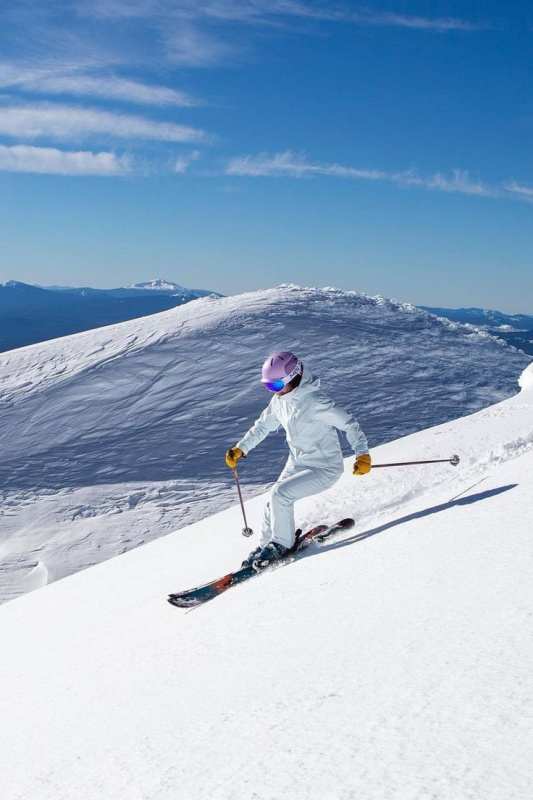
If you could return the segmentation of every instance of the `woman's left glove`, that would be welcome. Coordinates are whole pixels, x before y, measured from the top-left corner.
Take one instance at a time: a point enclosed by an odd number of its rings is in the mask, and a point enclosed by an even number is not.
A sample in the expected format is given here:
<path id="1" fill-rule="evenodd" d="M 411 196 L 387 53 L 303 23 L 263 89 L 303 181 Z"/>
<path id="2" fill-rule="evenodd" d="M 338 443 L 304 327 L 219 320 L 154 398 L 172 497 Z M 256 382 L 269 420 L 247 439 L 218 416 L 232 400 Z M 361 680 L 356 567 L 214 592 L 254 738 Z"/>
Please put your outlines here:
<path id="1" fill-rule="evenodd" d="M 371 469 L 371 459 L 370 454 L 367 453 L 357 456 L 354 464 L 353 473 L 355 475 L 361 475 L 369 473 Z"/>
<path id="2" fill-rule="evenodd" d="M 238 447 L 234 447 L 227 451 L 225 458 L 227 466 L 232 469 L 236 468 L 236 463 L 238 459 L 244 456 L 244 452 Z"/>

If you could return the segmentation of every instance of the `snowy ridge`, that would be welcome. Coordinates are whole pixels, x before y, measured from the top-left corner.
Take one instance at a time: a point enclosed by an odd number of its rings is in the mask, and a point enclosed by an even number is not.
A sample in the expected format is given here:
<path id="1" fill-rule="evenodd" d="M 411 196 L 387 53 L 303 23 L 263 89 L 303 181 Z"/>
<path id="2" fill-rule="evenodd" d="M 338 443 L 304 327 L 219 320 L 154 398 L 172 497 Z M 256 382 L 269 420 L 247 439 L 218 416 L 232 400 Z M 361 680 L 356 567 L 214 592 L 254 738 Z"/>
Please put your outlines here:
<path id="1" fill-rule="evenodd" d="M 234 486 L 222 459 L 225 450 L 241 436 L 269 400 L 258 381 L 258 371 L 266 353 L 285 345 L 294 348 L 320 377 L 339 403 L 356 414 L 372 446 L 478 409 L 516 392 L 516 375 L 530 359 L 490 337 L 437 318 L 406 304 L 352 292 L 284 286 L 228 298 L 206 297 L 167 312 L 33 346 L 0 355 L 0 433 L 3 458 L 0 467 L 2 486 L 0 557 L 0 598 L 9 599 L 25 590 L 23 563 L 30 571 L 37 560 L 44 562 L 51 582 L 220 510 L 234 502 Z M 251 454 L 245 484 L 247 496 L 261 492 L 278 474 L 286 456 L 283 435 L 269 438 L 268 455 Z"/>
<path id="2" fill-rule="evenodd" d="M 333 800 L 402 800 L 525 800 L 533 782 L 531 751 L 531 639 L 526 634 L 533 612 L 531 517 L 533 513 L 533 365 L 522 372 L 520 394 L 482 411 L 374 448 L 375 463 L 460 453 L 460 466 L 435 465 L 374 471 L 359 480 L 350 475 L 351 459 L 346 460 L 346 474 L 332 490 L 297 504 L 299 523 L 354 515 L 356 528 L 296 562 L 236 588 L 191 614 L 166 605 L 165 593 L 223 574 L 255 542 L 242 539 L 240 511 L 236 506 L 150 544 L 0 607 L 0 636 L 9 655 L 0 668 L 3 691 L 0 742 L 5 758 L 3 789 L 9 800 L 93 800 L 95 793 L 116 800 L 172 800 L 176 798 Z M 257 529 L 265 497 L 256 497 L 247 504 L 250 524 Z"/>

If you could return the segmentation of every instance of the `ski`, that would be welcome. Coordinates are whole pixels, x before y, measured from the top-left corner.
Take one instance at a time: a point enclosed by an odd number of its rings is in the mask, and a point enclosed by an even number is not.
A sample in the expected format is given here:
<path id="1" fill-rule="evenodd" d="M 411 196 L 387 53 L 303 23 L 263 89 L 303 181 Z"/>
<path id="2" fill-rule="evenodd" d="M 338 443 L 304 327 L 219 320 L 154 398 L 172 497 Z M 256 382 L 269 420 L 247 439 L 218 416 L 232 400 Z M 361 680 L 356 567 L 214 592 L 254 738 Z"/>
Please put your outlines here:
<path id="1" fill-rule="evenodd" d="M 292 561 L 297 553 L 314 541 L 321 542 L 330 536 L 340 531 L 348 530 L 356 524 L 352 518 L 346 518 L 330 526 L 324 525 L 318 525 L 297 537 L 294 547 L 284 556 L 265 569 L 258 572 L 253 566 L 244 567 L 207 584 L 177 593 L 169 594 L 168 603 L 181 608 L 189 608 L 200 605 L 216 597 L 228 589 L 257 575 Z"/>

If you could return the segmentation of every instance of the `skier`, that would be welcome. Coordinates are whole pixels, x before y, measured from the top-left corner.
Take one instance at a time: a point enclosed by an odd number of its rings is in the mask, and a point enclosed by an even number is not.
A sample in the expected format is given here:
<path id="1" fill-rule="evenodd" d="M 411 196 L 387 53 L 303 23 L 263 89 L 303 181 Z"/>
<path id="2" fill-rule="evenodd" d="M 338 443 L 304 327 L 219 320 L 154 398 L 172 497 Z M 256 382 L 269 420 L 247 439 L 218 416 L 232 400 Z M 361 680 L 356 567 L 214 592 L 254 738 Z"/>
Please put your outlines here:
<path id="1" fill-rule="evenodd" d="M 273 488 L 263 515 L 260 544 L 243 562 L 243 567 L 253 565 L 256 570 L 283 556 L 293 547 L 295 540 L 294 502 L 302 498 L 323 491 L 333 486 L 343 473 L 343 459 L 336 429 L 344 431 L 356 457 L 352 474 L 363 475 L 371 470 L 371 460 L 366 439 L 357 421 L 349 414 L 334 403 L 320 388 L 320 380 L 313 375 L 307 375 L 300 359 L 290 351 L 278 351 L 267 358 L 263 366 L 261 382 L 274 394 L 268 406 L 241 440 L 226 453 L 226 462 L 229 468 L 235 468 L 238 459 L 245 456 L 272 432 L 284 427 L 290 454 L 285 466 Z"/>

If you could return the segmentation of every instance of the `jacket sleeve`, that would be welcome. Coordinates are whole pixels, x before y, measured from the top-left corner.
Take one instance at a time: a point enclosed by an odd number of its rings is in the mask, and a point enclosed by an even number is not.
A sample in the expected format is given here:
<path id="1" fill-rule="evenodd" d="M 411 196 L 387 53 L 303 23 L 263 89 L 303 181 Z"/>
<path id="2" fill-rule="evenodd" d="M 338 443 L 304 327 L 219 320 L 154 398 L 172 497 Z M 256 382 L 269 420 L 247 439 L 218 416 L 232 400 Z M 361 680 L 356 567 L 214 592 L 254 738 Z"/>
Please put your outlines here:
<path id="1" fill-rule="evenodd" d="M 243 438 L 235 445 L 240 448 L 245 455 L 266 438 L 269 433 L 277 430 L 280 425 L 279 421 L 275 413 L 270 403 Z"/>
<path id="2" fill-rule="evenodd" d="M 367 440 L 356 419 L 345 410 L 337 406 L 333 400 L 325 395 L 322 395 L 319 400 L 319 408 L 318 410 L 321 420 L 334 427 L 345 432 L 346 437 L 356 456 L 365 453 L 369 451 Z"/>

